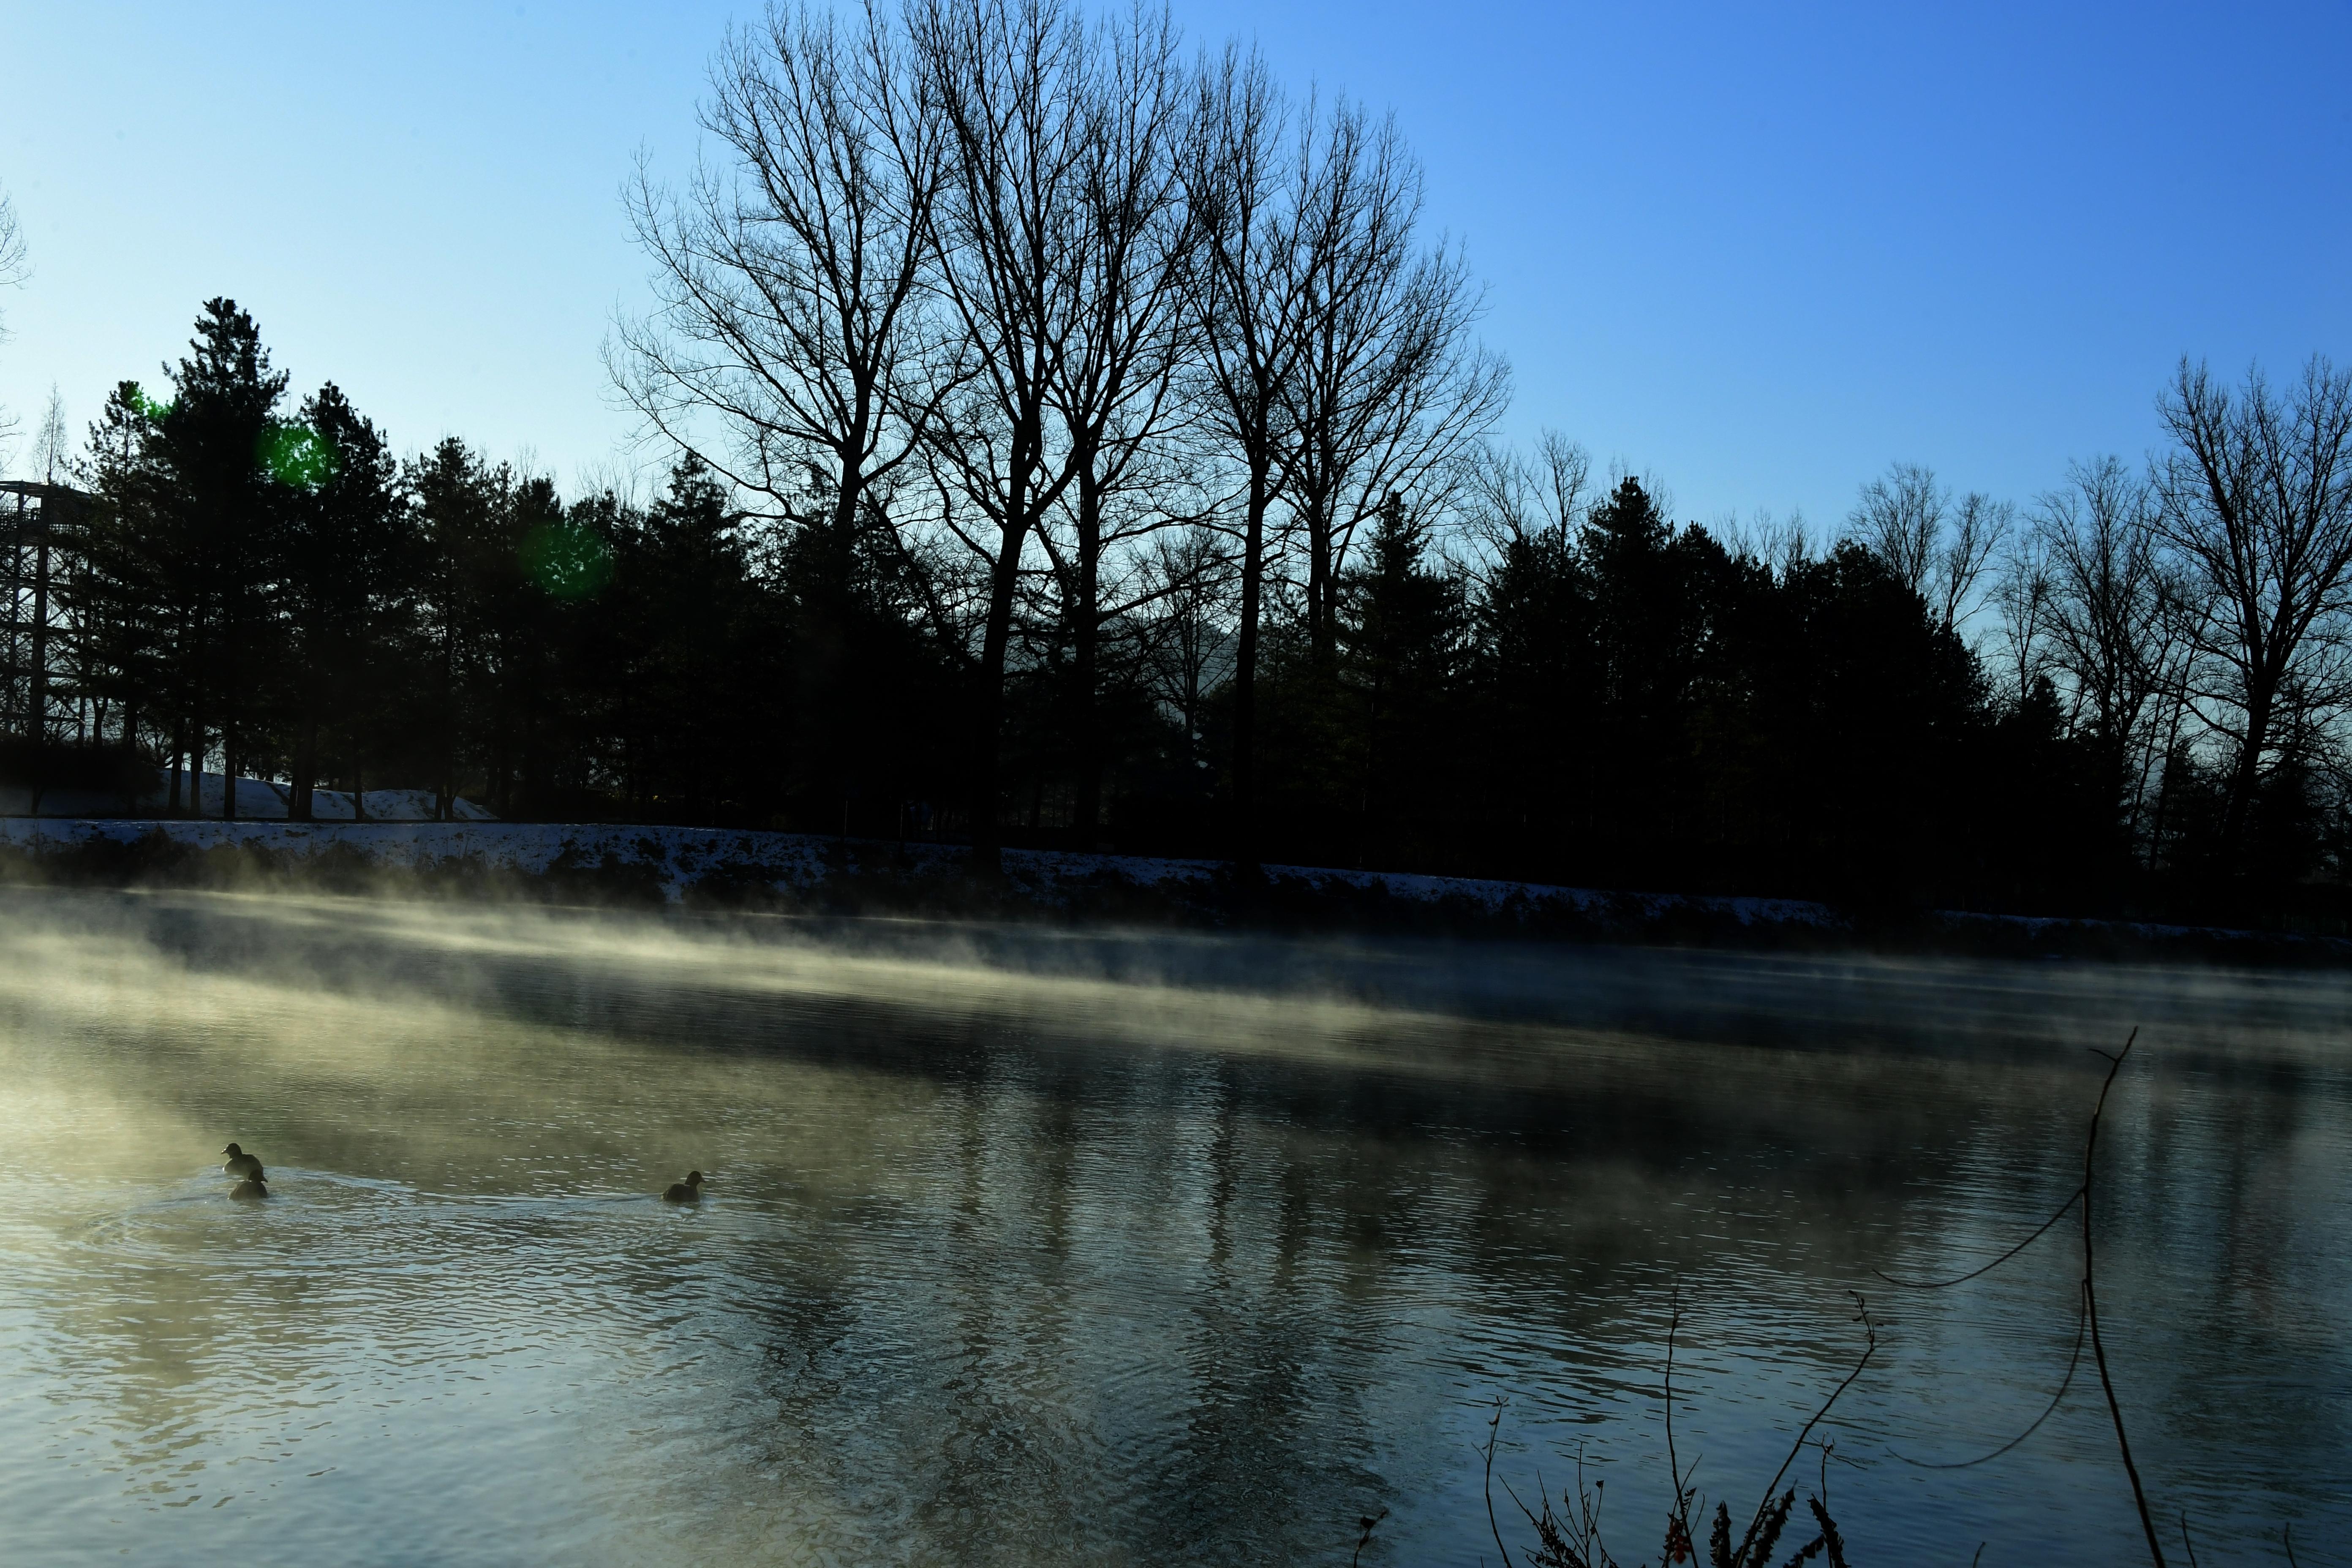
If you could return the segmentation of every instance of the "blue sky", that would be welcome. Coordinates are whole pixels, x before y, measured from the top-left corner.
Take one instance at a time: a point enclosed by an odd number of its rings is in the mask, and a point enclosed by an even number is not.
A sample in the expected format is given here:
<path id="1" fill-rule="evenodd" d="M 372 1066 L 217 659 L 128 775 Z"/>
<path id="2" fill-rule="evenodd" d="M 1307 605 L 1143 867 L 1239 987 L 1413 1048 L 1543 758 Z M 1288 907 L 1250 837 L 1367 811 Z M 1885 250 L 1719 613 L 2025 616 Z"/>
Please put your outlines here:
<path id="1" fill-rule="evenodd" d="M 1818 526 L 1842 518 L 1859 482 L 1895 458 L 1930 463 L 1955 483 L 2026 500 L 2077 456 L 2150 447 L 2154 394 L 2183 352 L 2235 374 L 2253 359 L 2286 373 L 2315 351 L 2352 359 L 2352 5 L 1854 7 L 1202 3 L 1176 9 L 1192 37 L 1255 37 L 1285 76 L 1393 108 L 1429 169 L 1432 221 L 1462 240 L 1491 291 L 1484 331 L 1517 367 L 1511 434 L 1557 426 L 1596 454 L 1664 477 L 1684 518 L 1800 507 Z M 616 191 L 637 147 L 674 172 L 691 162 L 703 67 L 736 5 L 458 4 L 374 7 L 84 4 L 9 5 L 0 16 L 0 174 L 26 226 L 36 276 L 1 299 L 0 400 L 27 424 L 56 383 L 78 433 L 111 384 L 177 355 L 201 300 L 226 291 L 251 309 L 299 392 L 334 378 L 407 449 L 457 433 L 500 457 L 529 453 L 569 485 L 613 460 L 629 425 L 610 405 L 598 351 L 613 312 L 641 299 L 643 266 L 628 244 Z"/>

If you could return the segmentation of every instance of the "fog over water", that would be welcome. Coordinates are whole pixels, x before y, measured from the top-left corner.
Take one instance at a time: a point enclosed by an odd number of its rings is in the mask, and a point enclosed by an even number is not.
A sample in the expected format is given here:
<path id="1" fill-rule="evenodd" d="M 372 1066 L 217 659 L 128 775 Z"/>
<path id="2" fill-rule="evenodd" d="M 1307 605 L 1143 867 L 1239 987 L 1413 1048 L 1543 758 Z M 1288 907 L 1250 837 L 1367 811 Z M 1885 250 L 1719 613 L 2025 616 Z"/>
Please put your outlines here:
<path id="1" fill-rule="evenodd" d="M 1560 1488 L 1580 1447 L 1622 1559 L 1654 1558 L 1666 1497 L 1659 1377 L 1671 1296 L 1684 1301 L 1675 1434 L 1704 1491 L 1750 1507 L 1802 1421 L 1860 1352 L 1851 1289 L 1867 1294 L 1883 1346 L 1794 1475 L 1830 1497 L 1855 1562 L 2135 1562 L 2145 1551 L 2088 1357 L 2061 1410 L 2016 1452 L 1971 1469 L 1918 1468 L 1998 1447 L 2046 1404 L 2074 1345 L 2078 1237 L 2070 1222 L 1984 1279 L 1930 1296 L 1874 1278 L 1963 1273 L 2024 1236 L 2073 1189 L 2105 1048 L 2142 1029 L 2101 1132 L 2100 1279 L 2108 1349 L 2144 1475 L 2167 1518 L 2189 1511 L 2200 1563 L 2274 1562 L 2288 1521 L 2304 1563 L 2337 1561 L 2352 1521 L 2352 1068 L 2346 977 L 1399 942 L 1338 942 L 888 922 L 725 921 L 440 905 L 10 889 L 0 900 L 0 1115 L 16 1178 L 0 1242 L 0 1507 L 12 1562 L 243 1558 L 258 1563 L 1346 1563 L 1361 1517 L 1389 1508 L 1366 1563 L 1493 1563 L 1476 1445 L 1506 1397 L 1499 1476 Z M 236 1138 L 269 1165 L 268 1205 L 232 1204 L 217 1150 Z M 698 1209 L 654 1200 L 689 1166 L 712 1178 Z"/>

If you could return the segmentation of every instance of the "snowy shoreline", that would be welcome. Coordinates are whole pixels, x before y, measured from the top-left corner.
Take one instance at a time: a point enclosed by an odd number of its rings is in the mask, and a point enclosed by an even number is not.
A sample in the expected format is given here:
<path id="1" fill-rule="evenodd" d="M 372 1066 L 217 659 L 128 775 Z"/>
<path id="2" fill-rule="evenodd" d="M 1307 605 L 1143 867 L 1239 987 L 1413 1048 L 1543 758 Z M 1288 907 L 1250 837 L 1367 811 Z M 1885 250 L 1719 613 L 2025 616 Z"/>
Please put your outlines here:
<path id="1" fill-rule="evenodd" d="M 52 787 L 39 793 L 39 812 L 34 811 L 35 793 L 22 783 L 0 784 L 0 819 L 36 816 L 44 819 L 115 818 L 176 821 L 163 815 L 170 799 L 171 774 L 158 769 L 152 788 L 131 795 L 83 787 Z M 433 791 L 419 789 L 369 789 L 361 795 L 362 816 L 349 792 L 320 787 L 313 791 L 310 814 L 318 822 L 429 822 L 438 818 L 438 800 Z M 234 821 L 286 822 L 292 815 L 292 790 L 275 781 L 240 775 L 236 781 L 237 811 Z M 191 819 L 226 819 L 227 780 L 221 773 L 183 773 L 180 783 L 189 801 Z M 460 796 L 452 803 L 453 816 L 465 822 L 497 820 L 490 812 Z"/>
<path id="2" fill-rule="evenodd" d="M 640 825 L 520 823 L 484 820 L 293 822 L 263 819 L 0 816 L 0 857 L 37 879 L 179 885 L 304 878 L 352 885 L 383 878 L 410 885 L 711 907 L 783 907 L 833 912 L 965 914 L 1024 912 L 1061 919 L 1135 918 L 1226 924 L 1238 913 L 1231 867 L 1221 861 L 1005 848 L 1003 879 L 983 899 L 972 895 L 961 845 L 832 837 L 783 832 Z M 1884 940 L 1848 913 L 1806 900 L 1604 891 L 1524 882 L 1269 865 L 1248 898 L 1244 919 L 1305 925 L 1391 924 L 1592 940 L 1832 948 Z M 1903 945 L 2053 953 L 2162 952 L 2328 963 L 2352 963 L 2352 943 L 2337 938 L 2003 914 L 1935 911 L 1908 925 Z"/>
<path id="3" fill-rule="evenodd" d="M 425 870 L 455 862 L 535 877 L 568 868 L 624 868 L 651 873 L 667 901 L 677 902 L 713 878 L 767 884 L 778 892 L 814 892 L 847 875 L 930 881 L 961 877 L 967 850 L 962 845 L 877 840 L 769 831 L 638 825 L 351 820 L 301 823 L 259 818 L 17 817 L 0 817 L 0 844 L 43 859 L 100 845 L 130 846 L 160 838 L 193 850 L 258 849 L 297 863 L 339 850 L 386 869 Z M 1745 923 L 1795 923 L 1841 929 L 1846 922 L 1825 905 L 1800 900 L 1611 893 L 1522 882 L 1268 865 L 1267 880 L 1312 893 L 1372 895 L 1414 904 L 1460 904 L 1494 915 L 1530 902 L 1591 910 L 1703 909 Z M 1005 882 L 1016 891 L 1042 898 L 1108 885 L 1206 895 L 1227 879 L 1223 861 L 1009 848 L 1002 852 Z"/>

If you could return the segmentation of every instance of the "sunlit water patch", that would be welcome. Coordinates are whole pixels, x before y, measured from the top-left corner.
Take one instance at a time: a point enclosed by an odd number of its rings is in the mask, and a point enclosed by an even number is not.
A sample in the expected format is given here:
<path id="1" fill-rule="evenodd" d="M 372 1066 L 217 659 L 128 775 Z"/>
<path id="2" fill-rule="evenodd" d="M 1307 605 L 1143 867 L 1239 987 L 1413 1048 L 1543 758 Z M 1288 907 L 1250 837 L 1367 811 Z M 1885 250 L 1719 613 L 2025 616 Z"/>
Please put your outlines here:
<path id="1" fill-rule="evenodd" d="M 2063 1226 L 2008 1268 L 1947 1293 L 1903 1293 L 1876 1277 L 1961 1273 L 2022 1237 L 2072 1190 L 2101 1045 L 2144 1026 L 2102 1137 L 2102 1292 L 2112 1365 L 2158 1505 L 2189 1516 L 2201 1562 L 2274 1561 L 2287 1522 L 2310 1563 L 2352 1523 L 2347 1001 L 2339 979 L 1414 945 L 1379 947 L 888 925 L 742 926 L 382 904 L 16 893 L 0 918 L 0 1110 L 16 1182 L 0 1221 L 0 1501 L 11 1559 L 632 1563 L 1345 1562 L 1362 1517 L 1388 1510 L 1365 1562 L 1493 1562 L 1477 1446 L 1505 1398 L 1497 1471 L 1516 1487 L 1603 1475 L 1618 1554 L 1654 1557 L 1666 1496 L 1660 1384 L 1670 1302 L 1681 1300 L 1675 1436 L 1706 1492 L 1748 1503 L 1861 1348 L 1851 1291 L 1866 1292 L 1884 1347 L 1801 1462 L 1805 1487 L 1825 1486 L 1859 1562 L 2133 1561 L 2138 1527 L 2091 1374 L 2025 1446 L 1987 1466 L 1924 1469 L 1994 1449 L 2034 1418 L 2067 1366 L 2080 1244 Z M 235 1138 L 270 1165 L 267 1202 L 232 1203 L 216 1151 Z M 713 1178 L 699 1206 L 655 1197 L 689 1165 Z"/>

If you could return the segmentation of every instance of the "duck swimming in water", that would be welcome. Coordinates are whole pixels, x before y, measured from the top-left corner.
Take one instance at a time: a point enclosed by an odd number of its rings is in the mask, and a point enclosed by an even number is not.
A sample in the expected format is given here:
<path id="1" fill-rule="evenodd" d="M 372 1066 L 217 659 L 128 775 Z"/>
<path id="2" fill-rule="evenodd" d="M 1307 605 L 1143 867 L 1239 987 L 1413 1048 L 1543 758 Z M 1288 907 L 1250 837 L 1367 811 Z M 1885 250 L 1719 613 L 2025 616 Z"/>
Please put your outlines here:
<path id="1" fill-rule="evenodd" d="M 267 1199 L 269 1194 L 264 1180 L 257 1168 L 256 1172 L 241 1181 L 232 1189 L 230 1195 L 233 1200 L 247 1201 Z"/>
<path id="2" fill-rule="evenodd" d="M 257 1179 L 262 1175 L 263 1168 L 257 1156 L 242 1151 L 238 1143 L 233 1142 L 222 1152 L 228 1157 L 222 1166 L 225 1173 L 234 1176 L 250 1176 Z"/>
<path id="3" fill-rule="evenodd" d="M 671 1184 L 662 1194 L 663 1200 L 669 1203 L 683 1204 L 698 1203 L 700 1195 L 699 1189 L 705 1179 L 701 1172 L 696 1170 L 688 1173 L 683 1181 Z"/>

